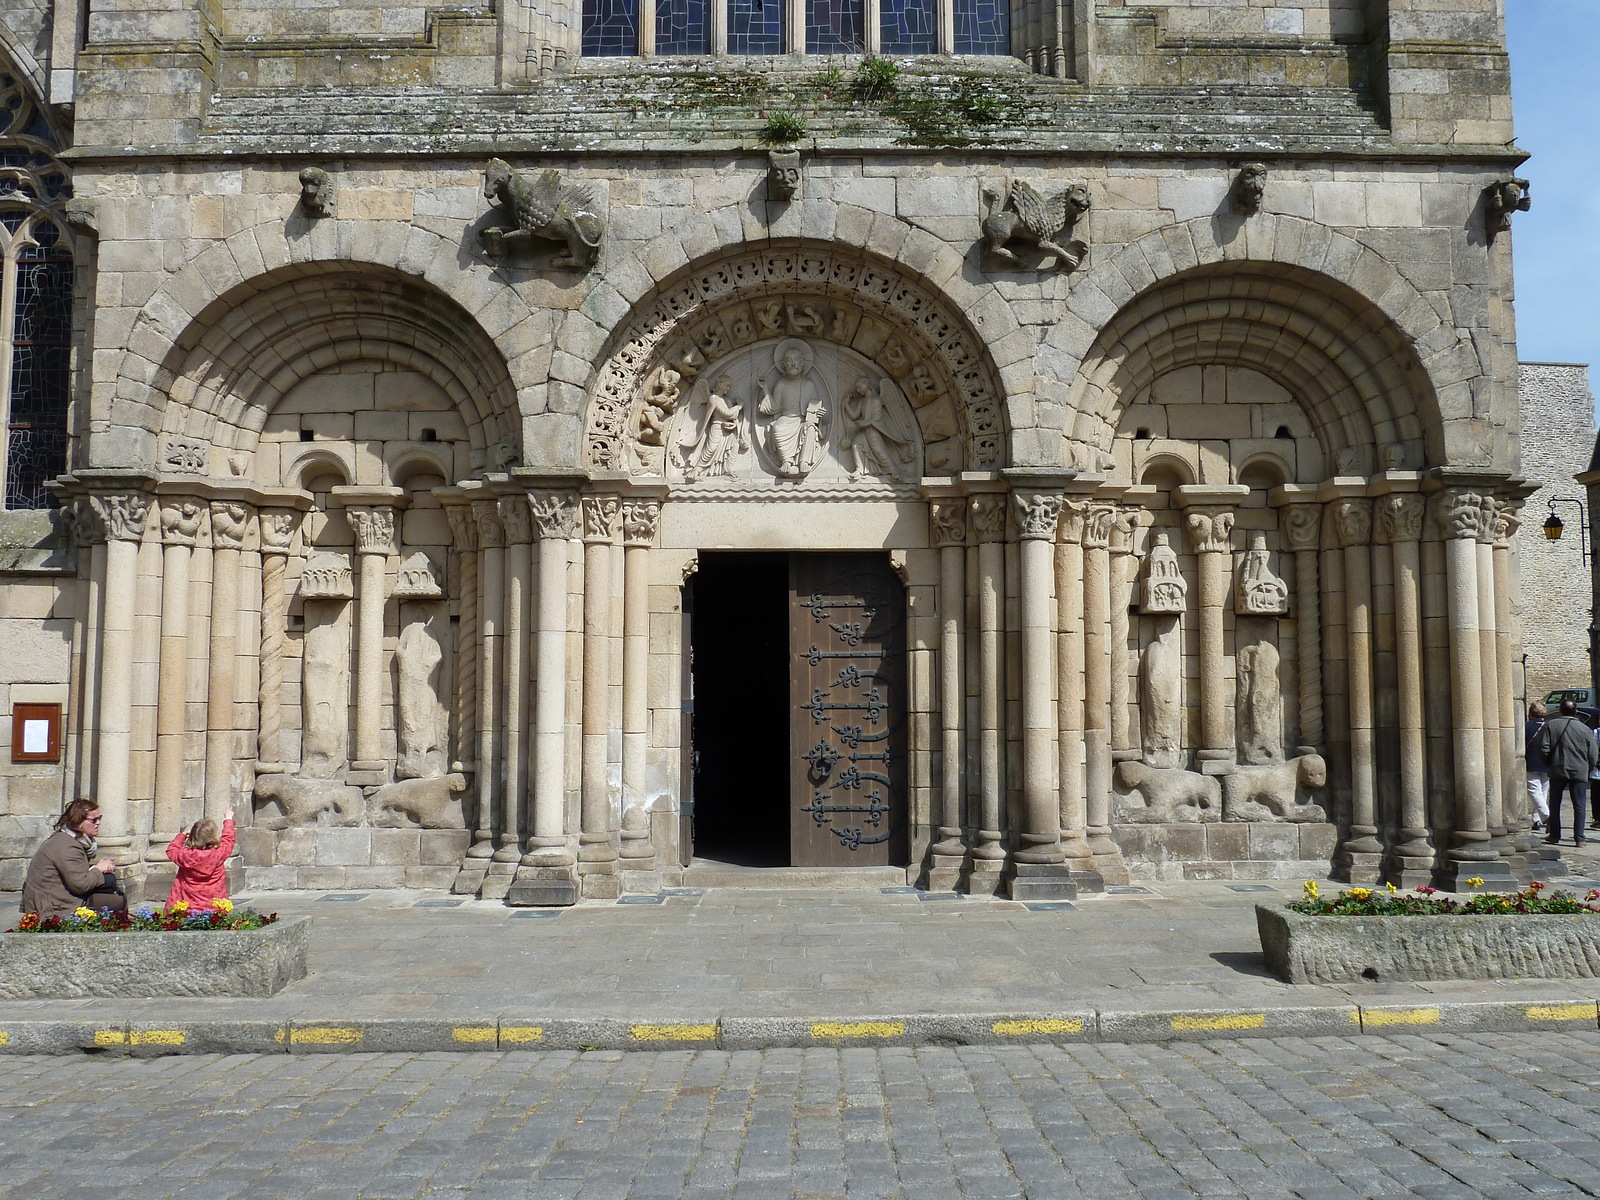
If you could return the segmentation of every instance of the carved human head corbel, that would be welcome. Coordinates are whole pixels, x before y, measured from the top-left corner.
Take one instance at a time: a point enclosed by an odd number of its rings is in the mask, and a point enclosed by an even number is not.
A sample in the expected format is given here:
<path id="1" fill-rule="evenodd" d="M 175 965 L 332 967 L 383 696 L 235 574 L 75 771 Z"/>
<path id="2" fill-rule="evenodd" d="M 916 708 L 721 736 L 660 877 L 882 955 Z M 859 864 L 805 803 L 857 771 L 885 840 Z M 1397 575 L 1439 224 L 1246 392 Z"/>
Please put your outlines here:
<path id="1" fill-rule="evenodd" d="M 332 210 L 334 187 L 332 179 L 328 172 L 316 166 L 307 166 L 300 171 L 298 177 L 301 188 L 299 207 L 306 215 L 314 218 L 330 215 Z"/>
<path id="2" fill-rule="evenodd" d="M 802 173 L 801 155 L 797 149 L 782 150 L 774 149 L 768 151 L 768 192 L 770 198 L 788 202 L 800 196 Z"/>
<path id="3" fill-rule="evenodd" d="M 1492 183 L 1484 192 L 1486 229 L 1490 242 L 1499 234 L 1507 232 L 1511 229 L 1511 217 L 1514 212 L 1527 211 L 1531 208 L 1531 185 L 1527 179 L 1513 177 Z"/>
<path id="4" fill-rule="evenodd" d="M 1266 164 L 1259 162 L 1251 162 L 1243 165 L 1235 179 L 1232 191 L 1233 198 L 1240 212 L 1249 215 L 1259 213 L 1263 202 L 1268 173 Z"/>

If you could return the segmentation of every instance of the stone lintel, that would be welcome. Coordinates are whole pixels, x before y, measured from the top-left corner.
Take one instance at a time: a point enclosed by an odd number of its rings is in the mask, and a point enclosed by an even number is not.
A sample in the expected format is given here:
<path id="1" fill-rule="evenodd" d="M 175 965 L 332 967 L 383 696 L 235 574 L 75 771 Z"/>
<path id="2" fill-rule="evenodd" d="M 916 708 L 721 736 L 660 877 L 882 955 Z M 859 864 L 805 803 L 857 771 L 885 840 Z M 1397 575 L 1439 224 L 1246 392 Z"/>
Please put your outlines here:
<path id="1" fill-rule="evenodd" d="M 340 485 L 331 489 L 330 496 L 333 503 L 349 508 L 368 506 L 377 507 L 404 508 L 408 501 L 408 494 L 405 489 L 394 487 L 351 485 Z"/>
<path id="2" fill-rule="evenodd" d="M 1229 485 L 1185 484 L 1173 489 L 1173 502 L 1175 507 L 1184 508 L 1216 505 L 1230 507 L 1235 507 L 1249 497 L 1251 490 L 1247 485 L 1239 484 Z"/>

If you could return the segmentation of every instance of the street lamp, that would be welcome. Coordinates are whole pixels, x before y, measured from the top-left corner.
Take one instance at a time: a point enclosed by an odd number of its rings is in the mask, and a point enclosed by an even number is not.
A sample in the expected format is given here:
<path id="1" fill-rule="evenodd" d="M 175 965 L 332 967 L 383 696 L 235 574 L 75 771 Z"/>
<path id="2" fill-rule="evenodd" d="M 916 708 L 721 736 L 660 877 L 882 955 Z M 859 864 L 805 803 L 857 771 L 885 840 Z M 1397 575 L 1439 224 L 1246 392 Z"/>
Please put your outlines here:
<path id="1" fill-rule="evenodd" d="M 1590 568 L 1591 599 L 1589 628 L 1590 688 L 1590 705 L 1600 705 L 1600 569 L 1600 563 L 1590 564 L 1588 509 L 1581 500 L 1557 497 L 1550 499 L 1549 513 L 1542 526 L 1543 535 L 1552 542 L 1560 539 L 1564 526 L 1555 509 L 1556 504 L 1571 504 L 1578 510 L 1581 564 Z M 1600 442 L 1597 442 L 1596 451 L 1589 470 L 1578 475 L 1575 479 L 1586 486 L 1590 503 L 1600 502 L 1600 453 Z"/>
<path id="2" fill-rule="evenodd" d="M 1549 500 L 1550 510 L 1541 528 L 1546 539 L 1557 542 L 1562 536 L 1565 526 L 1555 509 L 1556 504 L 1572 504 L 1578 511 L 1580 538 L 1580 557 L 1581 565 L 1587 566 L 1589 562 L 1589 529 L 1586 509 L 1583 502 L 1575 499 L 1555 497 Z"/>

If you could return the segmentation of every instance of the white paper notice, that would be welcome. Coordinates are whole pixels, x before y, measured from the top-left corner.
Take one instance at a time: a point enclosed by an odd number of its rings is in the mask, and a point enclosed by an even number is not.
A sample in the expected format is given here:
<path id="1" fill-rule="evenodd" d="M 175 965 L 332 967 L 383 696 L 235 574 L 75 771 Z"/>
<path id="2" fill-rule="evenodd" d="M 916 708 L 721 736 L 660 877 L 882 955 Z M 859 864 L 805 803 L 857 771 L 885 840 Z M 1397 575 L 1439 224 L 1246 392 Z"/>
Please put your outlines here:
<path id="1" fill-rule="evenodd" d="M 25 753 L 34 754 L 43 754 L 49 751 L 50 721 L 40 719 L 23 720 L 22 748 Z"/>

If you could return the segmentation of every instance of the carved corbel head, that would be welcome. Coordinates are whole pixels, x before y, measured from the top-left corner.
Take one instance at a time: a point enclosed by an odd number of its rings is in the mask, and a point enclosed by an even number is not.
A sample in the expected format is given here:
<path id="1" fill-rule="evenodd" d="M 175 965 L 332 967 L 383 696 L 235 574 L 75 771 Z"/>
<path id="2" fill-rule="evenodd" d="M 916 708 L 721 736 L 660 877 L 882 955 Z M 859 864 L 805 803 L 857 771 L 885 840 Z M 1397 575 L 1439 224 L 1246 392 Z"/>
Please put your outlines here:
<path id="1" fill-rule="evenodd" d="M 802 175 L 801 154 L 796 150 L 773 150 L 768 151 L 768 193 L 770 198 L 785 201 L 797 198 L 800 194 Z"/>
<path id="2" fill-rule="evenodd" d="M 298 177 L 301 188 L 298 207 L 308 216 L 314 218 L 331 215 L 335 186 L 328 172 L 316 166 L 307 166 L 300 171 Z"/>
<path id="3" fill-rule="evenodd" d="M 1236 177 L 1232 191 L 1234 201 L 1241 213 L 1252 215 L 1259 212 L 1263 202 L 1268 173 L 1268 168 L 1263 162 L 1244 163 Z"/>
<path id="4" fill-rule="evenodd" d="M 1513 177 L 1490 185 L 1484 192 L 1486 229 L 1488 237 L 1491 243 L 1498 234 L 1508 232 L 1511 227 L 1511 217 L 1514 212 L 1527 211 L 1531 208 L 1531 186 L 1529 180 Z"/>

